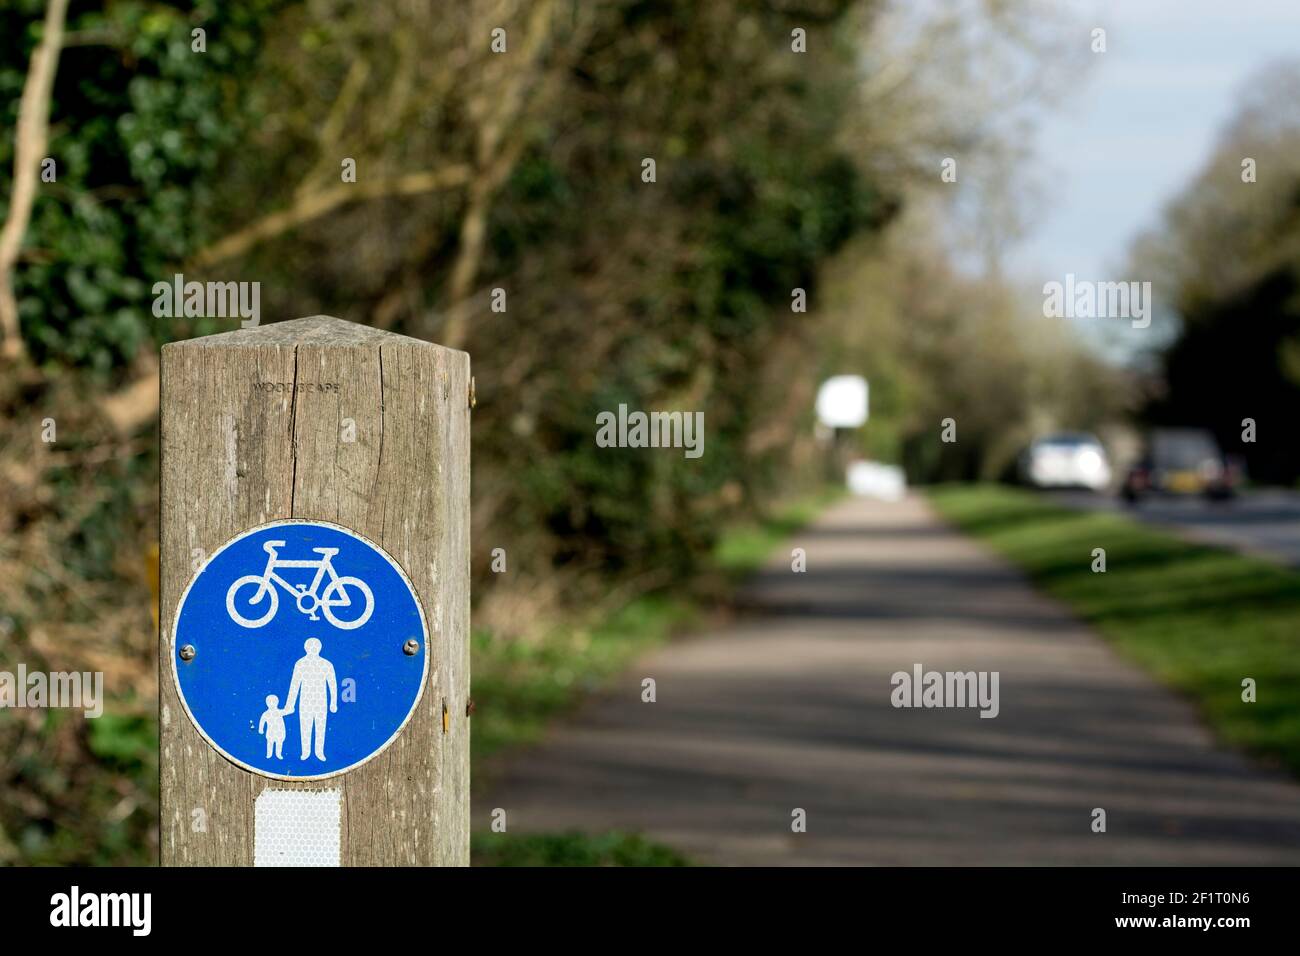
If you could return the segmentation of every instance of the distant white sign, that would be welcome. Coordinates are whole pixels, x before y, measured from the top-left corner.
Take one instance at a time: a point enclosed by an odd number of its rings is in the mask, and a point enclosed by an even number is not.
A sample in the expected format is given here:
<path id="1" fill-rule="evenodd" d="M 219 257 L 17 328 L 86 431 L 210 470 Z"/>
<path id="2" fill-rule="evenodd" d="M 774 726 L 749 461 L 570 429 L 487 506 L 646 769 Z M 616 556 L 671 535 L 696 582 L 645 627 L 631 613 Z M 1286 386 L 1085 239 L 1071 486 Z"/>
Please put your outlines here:
<path id="1" fill-rule="evenodd" d="M 856 461 L 849 465 L 847 473 L 847 484 L 853 494 L 885 501 L 898 501 L 904 497 L 906 490 L 906 481 L 903 470 L 897 466 L 861 461 Z"/>
<path id="2" fill-rule="evenodd" d="M 834 428 L 854 428 L 862 426 L 868 418 L 868 383 L 863 377 L 856 375 L 839 375 L 827 379 L 820 387 L 816 401 L 816 411 L 818 419 L 824 425 Z"/>

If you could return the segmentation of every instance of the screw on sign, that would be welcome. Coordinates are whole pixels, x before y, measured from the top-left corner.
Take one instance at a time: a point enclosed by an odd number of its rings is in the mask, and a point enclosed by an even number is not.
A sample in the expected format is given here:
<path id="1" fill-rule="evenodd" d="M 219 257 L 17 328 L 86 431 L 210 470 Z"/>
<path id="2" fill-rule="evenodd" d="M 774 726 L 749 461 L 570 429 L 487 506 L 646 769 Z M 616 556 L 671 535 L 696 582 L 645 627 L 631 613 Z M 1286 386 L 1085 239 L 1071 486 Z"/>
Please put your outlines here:
<path id="1" fill-rule="evenodd" d="M 376 756 L 394 740 L 420 701 L 428 665 L 426 620 L 415 590 L 399 565 L 378 546 L 347 528 L 323 522 L 297 520 L 276 522 L 246 531 L 224 544 L 200 567 L 180 600 L 172 642 L 173 671 L 180 700 L 199 733 L 227 759 L 253 772 L 280 779 L 314 780 L 346 773 Z"/>

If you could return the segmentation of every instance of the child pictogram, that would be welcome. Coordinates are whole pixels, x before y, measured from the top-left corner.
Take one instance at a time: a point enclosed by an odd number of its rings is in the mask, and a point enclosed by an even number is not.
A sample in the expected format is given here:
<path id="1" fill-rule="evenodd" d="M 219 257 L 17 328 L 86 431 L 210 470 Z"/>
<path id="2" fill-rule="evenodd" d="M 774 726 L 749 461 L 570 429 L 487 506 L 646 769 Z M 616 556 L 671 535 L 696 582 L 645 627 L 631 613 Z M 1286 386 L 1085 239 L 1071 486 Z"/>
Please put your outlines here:
<path id="1" fill-rule="evenodd" d="M 287 734 L 283 717 L 292 711 L 278 709 L 278 696 L 269 694 L 265 699 L 267 709 L 260 718 L 257 733 L 266 735 L 266 758 L 282 758 L 282 747 Z"/>

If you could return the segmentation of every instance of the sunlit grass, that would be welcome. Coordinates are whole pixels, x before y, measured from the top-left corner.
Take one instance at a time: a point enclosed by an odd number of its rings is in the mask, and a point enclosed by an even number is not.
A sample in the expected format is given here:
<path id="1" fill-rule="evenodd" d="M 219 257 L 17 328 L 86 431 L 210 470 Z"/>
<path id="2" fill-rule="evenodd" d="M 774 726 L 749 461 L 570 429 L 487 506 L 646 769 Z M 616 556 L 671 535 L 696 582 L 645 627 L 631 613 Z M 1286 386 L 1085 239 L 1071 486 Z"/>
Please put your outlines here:
<path id="1" fill-rule="evenodd" d="M 668 639 L 675 630 L 687 626 L 694 612 L 683 599 L 652 595 L 633 600 L 604 619 L 582 625 L 555 629 L 534 641 L 508 640 L 480 631 L 473 636 L 472 680 L 474 697 L 479 706 L 474 721 L 472 740 L 473 757 L 480 758 L 506 746 L 522 745 L 538 739 L 547 722 L 625 667 L 638 655 Z"/>
<path id="2" fill-rule="evenodd" d="M 687 859 L 673 850 L 634 834 L 615 832 L 594 835 L 572 832 L 553 834 L 519 834 L 480 832 L 474 835 L 471 848 L 472 864 L 476 866 L 551 867 L 679 867 L 689 865 Z"/>
<path id="3" fill-rule="evenodd" d="M 1300 774 L 1300 573 L 1212 547 L 1190 543 L 1117 514 L 1064 510 L 1026 491 L 990 485 L 936 487 L 928 493 L 941 515 L 1018 564 L 1043 590 L 1061 600 L 1124 653 L 1162 681 L 1188 695 L 1222 739 Z M 1094 548 L 1106 549 L 1106 573 L 1091 571 Z M 1256 681 L 1257 703 L 1242 702 L 1244 678 Z"/>
<path id="4" fill-rule="evenodd" d="M 845 492 L 837 487 L 831 487 L 778 508 L 767 518 L 730 528 L 720 538 L 714 550 L 712 561 L 715 566 L 734 580 L 756 571 L 776 547 L 785 539 L 809 523 L 830 504 L 844 496 Z"/>

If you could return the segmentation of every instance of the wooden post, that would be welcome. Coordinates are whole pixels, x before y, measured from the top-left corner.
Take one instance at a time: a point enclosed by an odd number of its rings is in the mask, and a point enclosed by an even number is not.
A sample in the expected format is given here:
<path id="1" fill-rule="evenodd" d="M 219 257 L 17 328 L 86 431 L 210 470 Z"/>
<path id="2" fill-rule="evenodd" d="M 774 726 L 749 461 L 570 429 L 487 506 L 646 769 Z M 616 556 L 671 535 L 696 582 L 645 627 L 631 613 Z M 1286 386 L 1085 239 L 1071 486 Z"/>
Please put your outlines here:
<path id="1" fill-rule="evenodd" d="M 180 866 L 253 866 L 256 799 L 266 790 L 340 791 L 339 865 L 469 865 L 469 446 L 470 364 L 468 354 L 324 315 L 167 344 L 161 354 L 160 681 L 161 863 Z M 244 769 L 222 756 L 197 729 L 178 694 L 172 642 L 178 606 L 202 561 L 249 528 L 287 518 L 327 522 L 350 529 L 387 551 L 414 586 L 427 624 L 428 656 L 423 691 L 407 723 L 379 756 L 339 776 L 311 782 L 275 779 Z M 282 599 L 279 614 L 294 615 L 292 596 Z M 285 749 L 298 746 L 292 732 Z"/>

